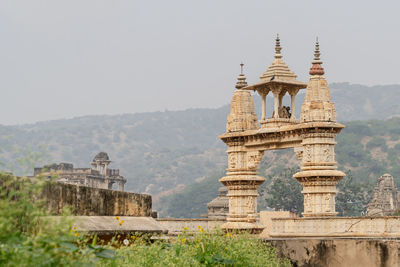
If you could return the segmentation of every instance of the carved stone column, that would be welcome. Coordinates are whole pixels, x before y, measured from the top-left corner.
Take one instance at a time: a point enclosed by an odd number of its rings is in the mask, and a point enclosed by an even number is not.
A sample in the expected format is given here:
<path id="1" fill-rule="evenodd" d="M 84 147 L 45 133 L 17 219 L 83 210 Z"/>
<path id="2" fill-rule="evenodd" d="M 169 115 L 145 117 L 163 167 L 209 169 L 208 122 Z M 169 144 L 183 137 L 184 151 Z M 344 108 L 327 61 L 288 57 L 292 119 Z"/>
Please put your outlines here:
<path id="1" fill-rule="evenodd" d="M 265 180 L 265 178 L 256 175 L 258 165 L 261 160 L 263 155 L 263 151 L 247 151 L 243 144 L 238 142 L 227 143 L 228 147 L 228 164 L 227 175 L 219 180 L 228 189 L 229 205 L 229 211 L 226 223 L 222 225 L 222 229 L 231 230 L 235 229 L 244 230 L 250 230 L 254 232 L 259 232 L 264 228 L 260 225 L 256 224 L 257 212 L 257 200 L 258 194 L 257 189 Z"/>
<path id="2" fill-rule="evenodd" d="M 279 118 L 279 97 L 281 89 L 282 88 L 276 87 L 272 89 L 272 92 L 274 96 L 274 114 L 273 118 Z"/>
<path id="3" fill-rule="evenodd" d="M 261 118 L 262 122 L 264 120 L 266 120 L 266 100 L 267 94 L 265 93 L 261 93 L 262 101 L 262 114 Z"/>
<path id="4" fill-rule="evenodd" d="M 311 77 L 307 87 L 305 101 L 302 106 L 300 121 L 303 127 L 302 132 L 302 152 L 301 171 L 293 176 L 303 185 L 304 203 L 304 209 L 303 216 L 308 217 L 334 216 L 338 213 L 335 210 L 336 183 L 346 175 L 342 172 L 337 170 L 337 165 L 335 158 L 334 146 L 336 143 L 334 139 L 344 126 L 336 122 L 336 112 L 334 103 L 330 101 L 330 90 L 328 84 L 323 75 L 324 71 L 321 64 L 318 41 L 316 44 L 315 57 L 310 72 Z"/>
<path id="5" fill-rule="evenodd" d="M 289 93 L 291 97 L 291 115 L 290 119 L 294 120 L 296 119 L 295 114 L 295 97 L 297 94 L 299 90 L 300 89 L 293 89 L 289 91 Z"/>
<path id="6" fill-rule="evenodd" d="M 334 140 L 336 133 L 321 131 L 320 132 L 308 133 L 304 134 L 302 143 L 303 147 L 301 167 L 301 172 L 295 174 L 294 177 L 300 182 L 303 187 L 304 203 L 304 209 L 303 216 L 308 217 L 334 216 L 338 213 L 335 210 L 335 196 L 337 192 L 336 187 L 339 180 L 346 174 L 335 169 L 337 168 L 334 156 L 334 145 L 336 144 Z"/>

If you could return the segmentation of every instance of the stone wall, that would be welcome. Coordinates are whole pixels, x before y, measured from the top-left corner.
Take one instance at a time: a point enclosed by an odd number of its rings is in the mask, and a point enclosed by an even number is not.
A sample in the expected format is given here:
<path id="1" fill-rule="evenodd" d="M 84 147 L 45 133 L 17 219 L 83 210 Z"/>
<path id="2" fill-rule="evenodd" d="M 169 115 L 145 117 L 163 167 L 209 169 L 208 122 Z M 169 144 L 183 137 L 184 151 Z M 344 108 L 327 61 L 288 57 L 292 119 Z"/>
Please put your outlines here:
<path id="1" fill-rule="evenodd" d="M 152 212 L 152 199 L 150 195 L 126 192 L 88 187 L 61 183 L 49 183 L 43 188 L 42 196 L 45 200 L 48 210 L 54 215 L 58 215 L 66 207 L 71 207 L 73 214 L 83 216 L 135 216 L 139 217 L 144 216 L 150 217 Z"/>
<path id="2" fill-rule="evenodd" d="M 353 238 L 349 239 L 271 239 L 266 241 L 276 248 L 279 256 L 288 258 L 292 262 L 293 266 L 324 266 L 337 267 L 350 266 L 355 267 L 360 266 L 364 267 L 371 266 L 371 267 L 378 266 L 400 266 L 400 258 L 399 254 L 400 248 L 400 240 L 394 239 L 374 239 Z"/>
<path id="3" fill-rule="evenodd" d="M 297 214 L 293 213 L 289 211 L 260 211 L 260 224 L 264 226 L 264 228 L 262 232 L 259 237 L 262 238 L 270 238 L 269 234 L 272 230 L 272 219 L 275 218 L 293 218 L 291 219 L 297 218 Z"/>
<path id="4" fill-rule="evenodd" d="M 353 238 L 360 237 L 393 238 L 395 237 L 400 238 L 400 217 L 392 216 L 388 216 L 384 217 L 331 217 L 309 218 L 272 218 L 272 227 L 269 236 L 276 238 L 299 237 L 299 238 L 312 237 L 326 238 L 333 237 L 349 237 Z"/>

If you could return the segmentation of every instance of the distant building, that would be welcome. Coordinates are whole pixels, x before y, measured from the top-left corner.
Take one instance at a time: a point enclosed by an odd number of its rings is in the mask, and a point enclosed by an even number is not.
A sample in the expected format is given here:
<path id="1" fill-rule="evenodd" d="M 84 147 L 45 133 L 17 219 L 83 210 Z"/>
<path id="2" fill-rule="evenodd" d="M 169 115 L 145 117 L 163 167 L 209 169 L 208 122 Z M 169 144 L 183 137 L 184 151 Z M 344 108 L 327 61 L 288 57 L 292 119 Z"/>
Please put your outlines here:
<path id="1" fill-rule="evenodd" d="M 375 186 L 373 199 L 368 205 L 367 212 L 368 216 L 381 216 L 390 215 L 395 212 L 400 210 L 400 193 L 395 186 L 393 176 L 389 174 L 384 174 L 379 178 L 376 186 Z"/>
<path id="2" fill-rule="evenodd" d="M 218 191 L 219 191 L 219 193 L 218 197 L 214 199 L 210 202 L 207 205 L 208 212 L 207 217 L 210 219 L 226 219 L 227 215 L 229 211 L 229 200 L 227 194 L 228 191 L 226 187 L 220 187 Z"/>
<path id="3" fill-rule="evenodd" d="M 97 188 L 109 189 L 113 189 L 113 185 L 116 184 L 117 190 L 124 191 L 124 186 L 127 180 L 119 174 L 119 169 L 111 169 L 108 167 L 111 162 L 107 153 L 105 152 L 101 152 L 96 155 L 91 163 L 92 168 L 74 168 L 73 164 L 69 163 L 64 163 L 47 165 L 38 168 L 34 168 L 34 176 L 49 176 L 58 175 L 58 181 L 70 184 L 80 185 Z"/>

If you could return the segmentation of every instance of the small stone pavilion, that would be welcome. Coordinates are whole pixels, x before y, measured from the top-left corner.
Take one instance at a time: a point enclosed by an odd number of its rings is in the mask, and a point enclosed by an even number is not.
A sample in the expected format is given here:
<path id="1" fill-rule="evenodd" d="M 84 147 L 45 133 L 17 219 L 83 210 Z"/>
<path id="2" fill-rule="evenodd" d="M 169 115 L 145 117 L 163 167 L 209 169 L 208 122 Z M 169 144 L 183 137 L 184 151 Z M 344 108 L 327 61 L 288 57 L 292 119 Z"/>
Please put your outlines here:
<path id="1" fill-rule="evenodd" d="M 113 189 L 113 184 L 117 185 L 117 190 L 124 191 L 124 186 L 127 180 L 119 174 L 119 169 L 110 169 L 108 165 L 112 162 L 106 152 L 101 152 L 96 155 L 91 163 L 92 168 L 74 168 L 73 164 L 65 163 L 47 165 L 38 168 L 34 168 L 34 176 L 50 176 L 57 175 L 59 182 L 63 182 L 69 184 L 74 184 L 96 188 L 109 189 Z"/>

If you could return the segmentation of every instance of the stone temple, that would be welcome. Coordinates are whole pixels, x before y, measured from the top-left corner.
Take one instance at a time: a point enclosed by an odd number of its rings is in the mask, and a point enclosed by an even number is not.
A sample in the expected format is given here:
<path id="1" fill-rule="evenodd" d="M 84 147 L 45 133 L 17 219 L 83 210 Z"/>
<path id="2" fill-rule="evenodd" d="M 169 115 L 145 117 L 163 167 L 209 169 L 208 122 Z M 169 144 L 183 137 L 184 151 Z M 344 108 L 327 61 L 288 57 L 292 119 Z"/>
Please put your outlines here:
<path id="1" fill-rule="evenodd" d="M 119 169 L 112 169 L 108 167 L 111 162 L 107 153 L 105 152 L 101 152 L 96 155 L 91 163 L 92 168 L 74 168 L 73 164 L 69 163 L 52 164 L 43 166 L 43 167 L 34 168 L 34 176 L 50 176 L 57 175 L 59 182 L 63 182 L 69 184 L 73 184 L 96 188 L 109 189 L 113 189 L 113 185 L 117 186 L 116 190 L 124 191 L 124 186 L 127 180 L 119 174 Z"/>
<path id="2" fill-rule="evenodd" d="M 395 212 L 398 212 L 400 209 L 400 193 L 395 186 L 393 176 L 389 174 L 383 174 L 378 180 L 378 182 L 374 189 L 374 193 L 373 200 L 369 204 L 367 210 L 368 216 L 378 216 L 391 215 Z"/>

